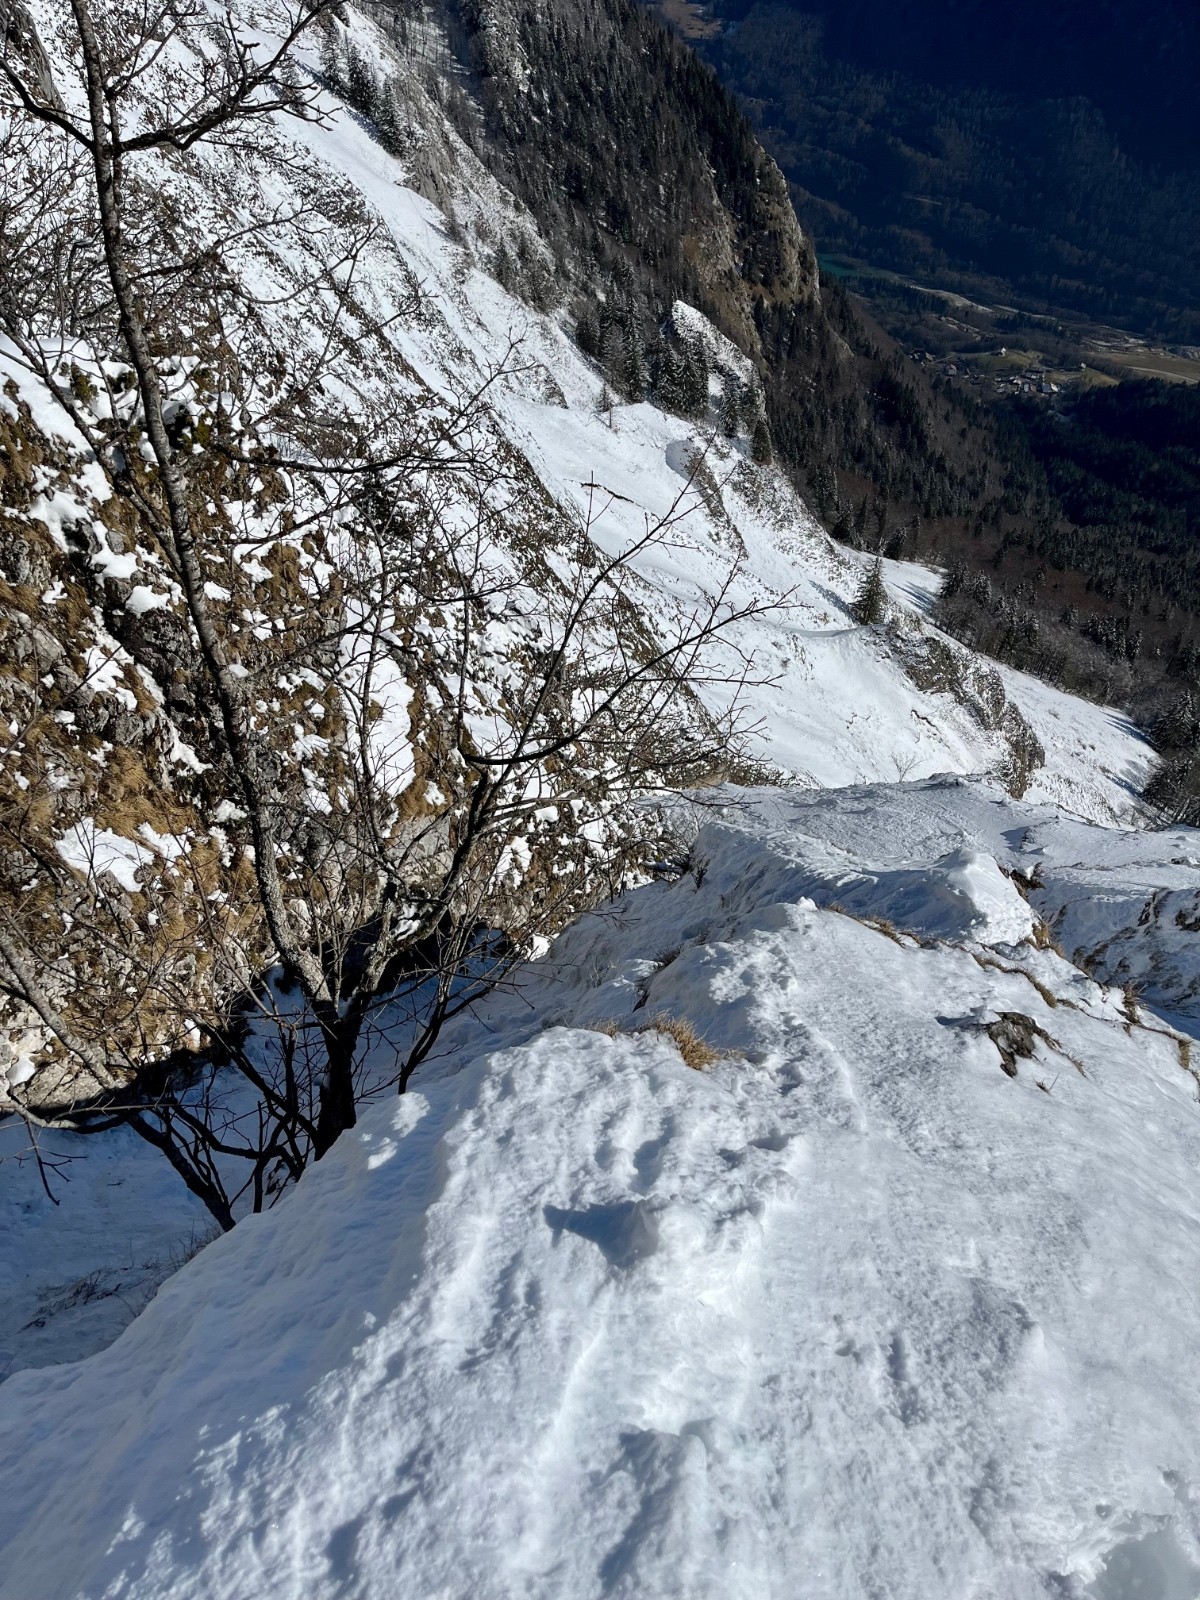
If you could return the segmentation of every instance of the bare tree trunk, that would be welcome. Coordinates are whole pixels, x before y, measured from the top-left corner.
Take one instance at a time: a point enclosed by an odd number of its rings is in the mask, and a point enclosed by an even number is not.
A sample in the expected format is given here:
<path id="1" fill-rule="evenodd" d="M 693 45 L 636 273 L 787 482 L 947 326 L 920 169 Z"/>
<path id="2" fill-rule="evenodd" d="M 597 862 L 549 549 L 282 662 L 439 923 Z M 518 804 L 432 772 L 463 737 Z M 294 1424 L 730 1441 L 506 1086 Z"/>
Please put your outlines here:
<path id="1" fill-rule="evenodd" d="M 217 1184 L 201 1175 L 194 1164 L 184 1158 L 178 1141 L 172 1137 L 168 1126 L 156 1126 L 153 1119 L 140 1113 L 131 1113 L 128 1118 L 129 1125 L 145 1140 L 161 1152 L 179 1175 L 189 1191 L 199 1198 L 224 1232 L 232 1231 L 236 1222 L 227 1199 Z"/>
<path id="2" fill-rule="evenodd" d="M 173 551 L 188 610 L 214 690 L 230 755 L 245 794 L 265 915 L 280 954 L 301 976 L 315 997 L 325 992 L 320 966 L 295 936 L 287 915 L 276 863 L 276 838 L 269 824 L 269 806 L 257 777 L 258 759 L 246 727 L 244 697 L 238 677 L 232 672 L 225 642 L 211 617 L 189 512 L 187 488 L 178 467 L 163 418 L 163 395 L 122 245 L 122 152 L 118 106 L 111 90 L 105 90 L 103 58 L 86 0 L 70 0 L 82 48 L 91 136 L 89 145 L 108 274 L 118 312 L 121 332 L 135 373 L 146 426 L 166 504 Z"/>
<path id="3" fill-rule="evenodd" d="M 355 1059 L 361 1032 L 363 1011 L 360 1004 L 352 1002 L 345 1015 L 338 1016 L 336 1008 L 321 1007 L 317 1012 L 325 1051 L 325 1070 L 320 1092 L 319 1109 L 313 1141 L 313 1158 L 320 1160 L 343 1133 L 357 1124 L 357 1111 L 354 1084 Z"/>

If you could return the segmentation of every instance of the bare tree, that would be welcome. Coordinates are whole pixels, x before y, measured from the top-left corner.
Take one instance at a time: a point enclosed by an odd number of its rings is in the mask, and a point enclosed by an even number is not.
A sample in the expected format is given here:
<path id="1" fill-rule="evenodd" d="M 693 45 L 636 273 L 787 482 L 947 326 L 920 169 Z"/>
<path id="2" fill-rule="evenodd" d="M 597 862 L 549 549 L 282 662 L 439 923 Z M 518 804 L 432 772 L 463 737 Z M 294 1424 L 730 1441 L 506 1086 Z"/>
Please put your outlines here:
<path id="1" fill-rule="evenodd" d="M 0 64 L 0 131 L 11 166 L 35 180 L 0 195 L 0 327 L 80 442 L 70 459 L 30 423 L 24 440 L 68 487 L 85 459 L 105 490 L 89 502 L 99 548 L 22 547 L 21 561 L 44 564 L 95 640 L 81 657 L 30 607 L 13 606 L 6 624 L 22 665 L 8 710 L 14 783 L 0 790 L 0 989 L 43 1040 L 10 1096 L 31 1125 L 102 1129 L 123 1121 L 160 1149 L 223 1227 L 267 1203 L 354 1123 L 363 1100 L 405 1088 L 451 1018 L 495 987 L 531 947 L 641 864 L 655 825 L 643 797 L 719 771 L 736 740 L 740 688 L 752 670 L 729 641 L 730 625 L 765 607 L 734 604 L 735 579 L 653 631 L 638 604 L 636 562 L 690 513 L 692 485 L 611 557 L 592 540 L 609 498 L 598 484 L 582 523 L 551 502 L 489 416 L 487 394 L 521 358 L 517 349 L 454 397 L 427 391 L 387 337 L 395 319 L 421 315 L 419 287 L 404 279 L 382 304 L 364 268 L 383 247 L 368 213 L 345 196 L 314 193 L 253 222 L 190 217 L 173 184 L 203 210 L 217 160 L 261 161 L 277 118 L 325 115 L 293 52 L 311 27 L 336 27 L 323 0 L 286 11 L 269 46 L 246 41 L 233 8 L 190 0 L 135 0 L 94 13 L 87 0 L 62 0 L 53 49 L 43 49 L 26 14 L 10 6 Z M 139 708 L 123 747 L 108 703 L 116 693 Z M 247 289 L 246 256 L 281 280 L 278 292 Z M 721 687 L 726 714 L 703 710 L 704 686 Z"/>

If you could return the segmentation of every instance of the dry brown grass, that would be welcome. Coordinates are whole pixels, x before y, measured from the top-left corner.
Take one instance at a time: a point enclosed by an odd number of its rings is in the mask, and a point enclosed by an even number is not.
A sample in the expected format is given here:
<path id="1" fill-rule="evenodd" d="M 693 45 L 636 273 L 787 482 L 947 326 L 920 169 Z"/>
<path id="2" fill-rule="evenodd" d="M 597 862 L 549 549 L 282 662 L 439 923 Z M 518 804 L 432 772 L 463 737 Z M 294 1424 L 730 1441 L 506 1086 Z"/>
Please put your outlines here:
<path id="1" fill-rule="evenodd" d="M 1023 978 L 1034 988 L 1048 1008 L 1055 1010 L 1060 1004 L 1074 1010 L 1080 1009 L 1072 1001 L 1065 997 L 1058 997 L 1044 984 L 1032 974 L 1024 969 L 1007 964 L 978 952 L 971 951 L 973 958 L 980 967 L 995 970 L 1010 975 Z"/>
<path id="2" fill-rule="evenodd" d="M 659 1014 L 640 1026 L 636 1032 L 656 1032 L 670 1038 L 675 1044 L 685 1064 L 694 1070 L 703 1071 L 724 1057 L 724 1052 L 714 1049 L 687 1020 Z"/>
<path id="3" fill-rule="evenodd" d="M 848 918 L 883 935 L 902 948 L 908 948 L 904 937 L 890 920 L 881 916 L 870 914 L 861 914 L 848 909 L 838 901 L 832 901 L 823 909 Z"/>
<path id="4" fill-rule="evenodd" d="M 664 1014 L 658 1014 L 629 1031 L 634 1034 L 653 1032 L 669 1038 L 674 1042 L 685 1064 L 693 1070 L 702 1071 L 727 1056 L 728 1052 L 715 1049 L 697 1031 L 689 1021 Z M 589 1025 L 589 1030 L 601 1033 L 611 1038 L 622 1036 L 626 1031 L 618 1022 L 610 1020 Z"/>
<path id="5" fill-rule="evenodd" d="M 1065 960 L 1070 959 L 1048 923 L 1035 913 L 1032 940 L 1034 947 L 1039 950 L 1049 950 Z"/>

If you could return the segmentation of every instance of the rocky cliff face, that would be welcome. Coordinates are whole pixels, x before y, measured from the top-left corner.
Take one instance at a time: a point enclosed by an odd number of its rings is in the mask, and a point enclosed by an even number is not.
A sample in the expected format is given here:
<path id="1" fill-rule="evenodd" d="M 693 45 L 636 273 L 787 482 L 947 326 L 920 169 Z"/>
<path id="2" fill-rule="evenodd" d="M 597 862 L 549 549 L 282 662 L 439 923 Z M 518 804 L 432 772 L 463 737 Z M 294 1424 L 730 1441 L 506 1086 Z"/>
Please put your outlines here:
<path id="1" fill-rule="evenodd" d="M 817 322 L 821 317 L 815 257 L 796 220 L 781 173 L 753 137 L 742 114 L 708 68 L 633 0 L 554 0 L 549 6 L 510 0 L 439 0 L 422 14 L 452 42 L 468 100 L 448 101 L 473 149 L 526 202 L 576 282 L 624 264 L 644 292 L 648 321 L 662 317 L 676 297 L 694 303 L 747 353 L 762 356 L 758 324 L 766 307 L 788 307 Z M 383 4 L 372 9 L 385 26 L 404 13 Z"/>

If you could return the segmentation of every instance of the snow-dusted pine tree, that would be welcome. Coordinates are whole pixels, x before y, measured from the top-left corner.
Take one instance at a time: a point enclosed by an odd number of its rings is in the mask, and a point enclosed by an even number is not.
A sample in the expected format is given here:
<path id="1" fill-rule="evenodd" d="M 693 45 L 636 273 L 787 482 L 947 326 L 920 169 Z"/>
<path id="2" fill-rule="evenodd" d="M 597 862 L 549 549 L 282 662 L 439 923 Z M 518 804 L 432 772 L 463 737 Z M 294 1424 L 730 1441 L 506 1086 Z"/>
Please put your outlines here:
<path id="1" fill-rule="evenodd" d="M 735 438 L 740 430 L 742 409 L 742 385 L 735 375 L 731 373 L 725 377 L 719 411 L 722 431 L 727 438 Z"/>
<path id="2" fill-rule="evenodd" d="M 868 626 L 877 624 L 885 619 L 887 608 L 887 598 L 882 569 L 882 557 L 877 555 L 871 566 L 867 571 L 852 606 L 852 614 L 859 625 Z"/>
<path id="3" fill-rule="evenodd" d="M 751 448 L 753 460 L 760 465 L 768 465 L 772 458 L 772 445 L 768 425 L 764 415 L 759 415 L 755 423 L 752 435 Z"/>

